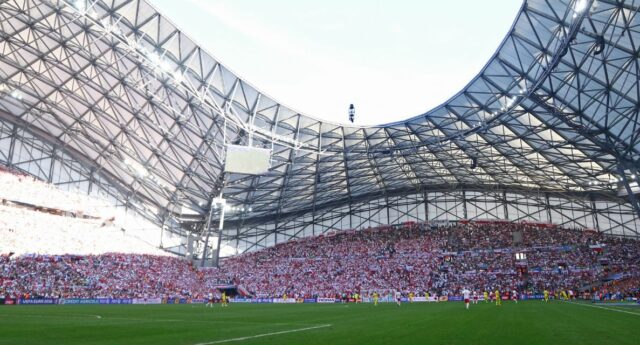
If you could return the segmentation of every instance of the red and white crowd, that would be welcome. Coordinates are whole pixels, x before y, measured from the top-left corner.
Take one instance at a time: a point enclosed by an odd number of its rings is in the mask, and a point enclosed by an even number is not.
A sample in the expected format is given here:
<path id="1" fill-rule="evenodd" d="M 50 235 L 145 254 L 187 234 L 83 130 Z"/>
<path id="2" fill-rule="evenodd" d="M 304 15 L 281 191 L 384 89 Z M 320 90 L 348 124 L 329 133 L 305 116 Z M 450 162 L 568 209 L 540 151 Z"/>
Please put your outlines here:
<path id="1" fill-rule="evenodd" d="M 16 297 L 28 295 L 36 297 L 105 297 L 124 298 L 203 297 L 222 283 L 237 285 L 258 297 L 294 296 L 299 297 L 331 297 L 355 293 L 366 295 L 375 292 L 382 294 L 398 291 L 404 294 L 457 295 L 465 288 L 474 291 L 516 291 L 527 294 L 561 290 L 589 291 L 604 297 L 637 295 L 640 275 L 640 241 L 605 236 L 595 232 L 503 222 L 484 222 L 480 223 L 453 224 L 435 227 L 420 223 L 410 223 L 395 227 L 385 226 L 357 231 L 346 231 L 292 241 L 261 250 L 225 259 L 220 268 L 194 269 L 189 261 L 176 257 L 136 254 L 69 255 L 55 256 L 40 255 L 2 256 L 0 260 L 0 293 Z"/>
<path id="2" fill-rule="evenodd" d="M 278 296 L 285 292 L 289 295 L 331 297 L 345 293 L 386 293 L 392 290 L 398 290 L 405 294 L 456 295 L 465 288 L 481 291 L 517 291 L 535 293 L 546 289 L 552 291 L 561 289 L 577 291 L 599 283 L 618 272 L 628 272 L 639 267 L 640 242 L 626 239 L 606 238 L 601 234 L 594 232 L 500 222 L 481 224 L 456 224 L 433 229 L 424 224 L 407 224 L 399 228 L 387 227 L 343 232 L 333 235 L 303 239 L 235 257 L 226 261 L 222 268 L 208 270 L 209 277 L 229 277 L 257 295 Z M 516 254 L 524 254 L 521 260 L 516 259 Z"/>

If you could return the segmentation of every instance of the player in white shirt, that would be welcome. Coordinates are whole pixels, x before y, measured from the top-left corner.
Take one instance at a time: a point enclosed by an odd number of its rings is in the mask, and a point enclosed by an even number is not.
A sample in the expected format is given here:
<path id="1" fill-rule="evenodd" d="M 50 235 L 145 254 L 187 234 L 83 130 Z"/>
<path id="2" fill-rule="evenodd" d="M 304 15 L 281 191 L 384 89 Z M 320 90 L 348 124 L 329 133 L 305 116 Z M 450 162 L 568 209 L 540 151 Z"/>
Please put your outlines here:
<path id="1" fill-rule="evenodd" d="M 468 309 L 469 309 L 470 300 L 470 296 L 471 292 L 468 289 L 464 288 L 462 292 L 464 298 L 464 302 L 467 310 Z"/>
<path id="2" fill-rule="evenodd" d="M 473 293 L 473 303 L 475 304 L 479 303 L 478 302 L 479 297 L 477 291 L 474 290 Z"/>
<path id="3" fill-rule="evenodd" d="M 395 296 L 397 303 L 398 306 L 401 306 L 401 295 L 400 291 L 396 291 L 395 294 Z"/>
<path id="4" fill-rule="evenodd" d="M 208 300 L 205 306 L 206 307 L 213 307 L 214 299 L 214 297 L 212 293 L 209 293 L 208 298 Z"/>
<path id="5" fill-rule="evenodd" d="M 516 290 L 514 289 L 512 292 L 511 298 L 517 305 L 518 301 L 518 295 Z"/>

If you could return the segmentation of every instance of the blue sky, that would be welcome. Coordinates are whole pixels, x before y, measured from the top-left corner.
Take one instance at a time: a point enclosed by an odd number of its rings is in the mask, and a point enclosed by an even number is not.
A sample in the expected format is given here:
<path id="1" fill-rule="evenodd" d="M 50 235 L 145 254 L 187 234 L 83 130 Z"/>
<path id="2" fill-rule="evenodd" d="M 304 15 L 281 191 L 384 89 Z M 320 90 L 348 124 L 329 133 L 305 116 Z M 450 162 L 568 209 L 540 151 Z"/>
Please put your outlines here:
<path id="1" fill-rule="evenodd" d="M 356 125 L 389 123 L 423 113 L 454 95 L 476 75 L 494 52 L 510 28 L 521 5 L 519 0 L 458 1 L 362 0 L 335 0 L 313 1 L 288 0 L 150 0 L 154 5 L 181 29 L 230 69 L 262 91 L 295 110 L 320 119 L 343 123 L 347 122 L 347 109 L 350 102 L 356 105 Z"/>

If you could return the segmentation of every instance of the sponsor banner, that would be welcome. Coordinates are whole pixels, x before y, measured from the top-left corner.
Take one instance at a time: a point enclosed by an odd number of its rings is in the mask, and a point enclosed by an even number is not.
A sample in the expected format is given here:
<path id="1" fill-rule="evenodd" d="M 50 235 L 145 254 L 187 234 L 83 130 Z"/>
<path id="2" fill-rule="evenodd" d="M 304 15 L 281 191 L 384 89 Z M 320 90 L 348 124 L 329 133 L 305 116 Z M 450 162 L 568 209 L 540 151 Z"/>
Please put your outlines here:
<path id="1" fill-rule="evenodd" d="M 59 304 L 99 304 L 99 303 L 98 299 L 94 299 L 84 298 L 83 299 L 79 298 L 65 298 L 67 299 L 62 299 Z"/>
<path id="2" fill-rule="evenodd" d="M 333 303 L 340 302 L 340 300 L 339 299 L 331 298 L 317 298 L 317 303 Z"/>
<path id="3" fill-rule="evenodd" d="M 181 304 L 181 299 L 179 298 L 169 298 L 167 299 L 166 299 L 165 303 L 168 304 Z"/>
<path id="4" fill-rule="evenodd" d="M 524 300 L 540 300 L 544 299 L 544 296 L 541 294 L 537 294 L 533 295 L 519 295 L 518 298 Z"/>
<path id="5" fill-rule="evenodd" d="M 315 298 L 305 298 L 303 301 L 303 303 L 315 303 L 317 302 Z"/>
<path id="6" fill-rule="evenodd" d="M 167 304 L 191 304 L 192 302 L 192 300 L 191 299 L 183 298 L 168 298 L 170 299 L 166 299 L 165 302 Z"/>
<path id="7" fill-rule="evenodd" d="M 206 299 L 201 298 L 199 299 L 192 299 L 191 303 L 192 302 L 194 304 L 200 304 L 198 303 L 203 304 L 208 302 L 208 300 Z"/>
<path id="8" fill-rule="evenodd" d="M 114 299 L 108 298 L 110 299 L 100 299 L 100 304 L 132 304 L 133 299 L 129 298 Z"/>
<path id="9" fill-rule="evenodd" d="M 449 298 L 448 296 L 448 301 L 463 301 L 463 297 L 461 296 L 450 296 Z"/>
<path id="10" fill-rule="evenodd" d="M 133 304 L 133 299 L 127 298 L 118 299 L 118 298 L 114 299 L 110 298 L 69 298 L 60 300 L 60 304 Z"/>
<path id="11" fill-rule="evenodd" d="M 4 304 L 7 305 L 14 305 L 16 301 L 15 300 L 15 299 L 8 297 L 6 298 L 5 299 Z"/>
<path id="12" fill-rule="evenodd" d="M 252 300 L 253 303 L 273 303 L 273 299 L 269 298 L 257 298 Z"/>
<path id="13" fill-rule="evenodd" d="M 449 300 L 448 296 L 440 296 L 438 300 L 441 301 L 447 301 Z"/>
<path id="14" fill-rule="evenodd" d="M 132 304 L 160 304 L 162 303 L 162 299 L 160 298 L 134 298 L 136 299 L 132 299 Z"/>
<path id="15" fill-rule="evenodd" d="M 294 298 L 289 298 L 285 299 L 279 298 L 274 298 L 272 301 L 272 303 L 289 304 L 294 304 L 296 303 L 296 299 Z"/>
<path id="16" fill-rule="evenodd" d="M 252 299 L 248 298 L 231 298 L 230 301 L 232 303 L 252 303 L 253 301 Z"/>
<path id="17" fill-rule="evenodd" d="M 426 302 L 437 302 L 439 298 L 432 296 L 428 298 L 423 296 L 421 297 L 415 297 L 413 298 L 413 302 L 425 303 Z M 384 296 L 379 298 L 378 302 L 381 303 L 388 303 L 392 302 L 394 303 L 396 302 L 395 298 L 393 298 L 386 296 Z M 361 299 L 363 303 L 373 303 L 374 301 L 372 297 L 365 297 Z M 401 302 L 409 302 L 409 298 L 404 297 L 402 299 L 401 297 Z M 321 302 L 317 301 L 319 302 L 317 303 L 323 303 Z"/>
<path id="18" fill-rule="evenodd" d="M 46 305 L 57 304 L 57 299 L 48 298 L 38 299 L 25 299 L 21 298 L 20 300 L 19 298 L 18 304 L 33 305 Z"/>

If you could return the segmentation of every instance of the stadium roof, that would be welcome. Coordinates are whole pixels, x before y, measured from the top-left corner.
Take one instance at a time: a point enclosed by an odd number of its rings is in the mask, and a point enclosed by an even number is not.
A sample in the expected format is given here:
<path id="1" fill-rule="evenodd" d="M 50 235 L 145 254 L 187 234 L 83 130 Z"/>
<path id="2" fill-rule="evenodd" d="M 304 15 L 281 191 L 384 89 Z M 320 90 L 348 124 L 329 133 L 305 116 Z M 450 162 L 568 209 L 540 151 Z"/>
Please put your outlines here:
<path id="1" fill-rule="evenodd" d="M 323 121 L 286 107 L 238 77 L 143 0 L 79 1 L 15 0 L 0 3 L 0 119 L 24 129 L 90 169 L 92 174 L 116 188 L 123 201 L 160 218 L 172 214 L 200 220 L 206 216 L 211 198 L 223 188 L 228 201 L 252 209 L 251 213 L 231 215 L 230 221 L 260 222 L 375 198 L 439 189 L 534 191 L 614 199 L 622 177 L 631 179 L 640 164 L 639 78 L 639 31 L 638 3 L 633 1 L 598 0 L 525 1 L 510 31 L 490 61 L 466 87 L 443 104 L 419 116 L 402 121 L 372 127 L 356 127 Z M 223 173 L 224 145 L 232 143 L 247 145 L 251 140 L 253 145 L 273 149 L 272 171 L 262 177 Z"/>

